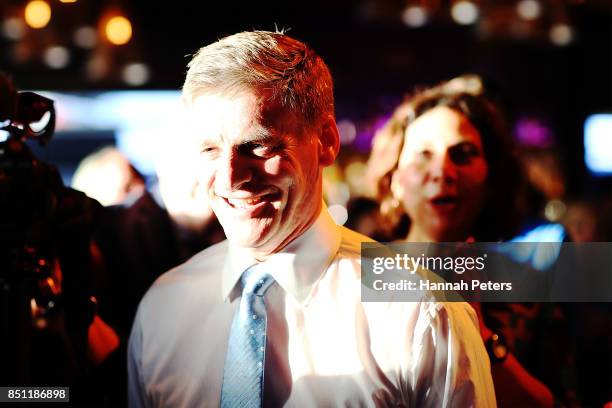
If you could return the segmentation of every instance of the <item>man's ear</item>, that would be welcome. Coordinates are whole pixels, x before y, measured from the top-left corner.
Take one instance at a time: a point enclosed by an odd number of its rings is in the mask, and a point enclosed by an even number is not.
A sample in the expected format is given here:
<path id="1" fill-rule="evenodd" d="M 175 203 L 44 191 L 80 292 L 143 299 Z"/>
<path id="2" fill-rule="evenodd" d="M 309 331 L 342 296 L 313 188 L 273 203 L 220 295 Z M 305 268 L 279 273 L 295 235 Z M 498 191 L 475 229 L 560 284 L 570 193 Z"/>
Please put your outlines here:
<path id="1" fill-rule="evenodd" d="M 327 115 L 322 121 L 320 129 L 319 138 L 320 145 L 319 148 L 319 162 L 324 167 L 329 166 L 334 163 L 339 151 L 340 145 L 340 136 L 333 115 Z"/>

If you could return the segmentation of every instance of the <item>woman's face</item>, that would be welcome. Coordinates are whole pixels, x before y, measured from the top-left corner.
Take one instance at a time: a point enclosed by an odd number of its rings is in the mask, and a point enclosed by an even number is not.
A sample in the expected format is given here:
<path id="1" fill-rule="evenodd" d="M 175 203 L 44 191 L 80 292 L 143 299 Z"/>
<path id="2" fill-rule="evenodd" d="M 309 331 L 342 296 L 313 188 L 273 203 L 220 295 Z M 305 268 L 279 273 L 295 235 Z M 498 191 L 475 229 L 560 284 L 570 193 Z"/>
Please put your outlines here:
<path id="1" fill-rule="evenodd" d="M 400 201 L 411 220 L 411 229 L 407 239 L 417 241 L 460 241 L 468 238 L 485 199 L 488 167 L 479 133 L 464 115 L 448 107 L 440 106 L 428 111 L 416 119 L 406 130 L 404 144 L 399 158 L 398 167 L 393 175 L 391 188 L 394 197 Z"/>

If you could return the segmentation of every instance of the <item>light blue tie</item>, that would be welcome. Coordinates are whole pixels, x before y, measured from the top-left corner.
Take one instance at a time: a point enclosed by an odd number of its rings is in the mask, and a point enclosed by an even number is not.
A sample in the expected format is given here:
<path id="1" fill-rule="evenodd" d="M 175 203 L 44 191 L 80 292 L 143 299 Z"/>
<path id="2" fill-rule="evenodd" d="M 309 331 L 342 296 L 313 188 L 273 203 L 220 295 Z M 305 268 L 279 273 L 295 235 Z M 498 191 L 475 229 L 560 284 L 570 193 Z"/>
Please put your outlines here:
<path id="1" fill-rule="evenodd" d="M 249 408 L 262 407 L 263 395 L 267 318 L 264 300 L 265 291 L 274 283 L 273 277 L 267 273 L 258 265 L 254 265 L 244 272 L 241 280 L 243 289 L 239 307 L 234 317 L 230 333 L 226 358 L 221 396 L 221 407 L 226 408 L 244 407 Z"/>

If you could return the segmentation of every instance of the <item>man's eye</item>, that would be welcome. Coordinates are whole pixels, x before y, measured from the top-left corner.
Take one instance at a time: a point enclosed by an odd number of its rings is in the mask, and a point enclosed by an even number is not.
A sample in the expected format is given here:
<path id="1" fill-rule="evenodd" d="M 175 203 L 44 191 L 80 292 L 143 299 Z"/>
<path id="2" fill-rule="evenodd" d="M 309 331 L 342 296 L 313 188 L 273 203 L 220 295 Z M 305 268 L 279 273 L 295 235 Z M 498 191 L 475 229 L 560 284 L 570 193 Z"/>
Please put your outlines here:
<path id="1" fill-rule="evenodd" d="M 201 148 L 201 153 L 206 154 L 213 154 L 215 151 L 216 153 L 217 148 L 213 146 L 205 146 Z"/>
<path id="2" fill-rule="evenodd" d="M 273 150 L 270 146 L 266 146 L 259 144 L 255 144 L 257 145 L 254 145 L 252 150 L 255 155 L 260 156 L 266 156 L 270 154 Z"/>
<path id="3" fill-rule="evenodd" d="M 276 146 L 266 144 L 258 143 L 249 143 L 244 146 L 245 153 L 253 155 L 257 157 L 269 157 L 274 154 L 277 150 Z"/>

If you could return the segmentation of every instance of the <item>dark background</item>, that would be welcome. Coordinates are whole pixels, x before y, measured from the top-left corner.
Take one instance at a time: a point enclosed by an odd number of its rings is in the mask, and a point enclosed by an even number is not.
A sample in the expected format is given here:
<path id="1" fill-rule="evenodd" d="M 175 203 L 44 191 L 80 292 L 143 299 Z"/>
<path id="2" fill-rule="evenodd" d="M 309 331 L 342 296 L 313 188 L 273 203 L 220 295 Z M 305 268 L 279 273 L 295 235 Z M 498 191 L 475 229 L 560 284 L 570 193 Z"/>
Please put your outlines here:
<path id="1" fill-rule="evenodd" d="M 177 2 L 140 0 L 132 1 L 80 1 L 69 5 L 51 1 L 54 13 L 52 24 L 28 37 L 33 49 L 33 57 L 18 64 L 11 60 L 11 49 L 16 43 L 5 39 L 0 40 L 0 69 L 10 72 L 20 88 L 54 90 L 129 89 L 115 73 L 94 81 L 86 79 L 83 68 L 91 52 L 73 48 L 74 53 L 68 67 L 53 71 L 36 58 L 45 43 L 69 43 L 72 30 L 82 24 L 95 24 L 110 7 L 119 10 L 131 19 L 135 32 L 129 45 L 105 49 L 114 67 L 134 59 L 147 63 L 151 70 L 151 78 L 141 89 L 177 89 L 181 86 L 189 56 L 200 47 L 221 37 L 241 30 L 282 28 L 315 48 L 330 66 L 335 80 L 338 118 L 349 118 L 365 128 L 382 115 L 389 113 L 405 93 L 418 85 L 429 85 L 466 72 L 480 73 L 504 104 L 511 122 L 519 116 L 533 116 L 550 128 L 567 177 L 567 190 L 570 195 L 587 195 L 610 188 L 610 180 L 590 177 L 584 165 L 582 138 L 584 119 L 591 113 L 612 111 L 612 3 L 605 0 L 541 0 L 542 16 L 535 22 L 524 26 L 524 34 L 517 34 L 515 0 L 480 1 L 481 21 L 471 26 L 460 26 L 450 18 L 450 1 L 423 2 L 437 7 L 429 23 L 419 28 L 409 28 L 400 19 L 407 2 L 387 0 L 280 2 Z M 574 39 L 568 46 L 556 46 L 547 38 L 549 26 L 563 20 L 573 27 Z M 13 12 L 26 1 L 3 0 L 0 10 L 5 16 Z"/>

